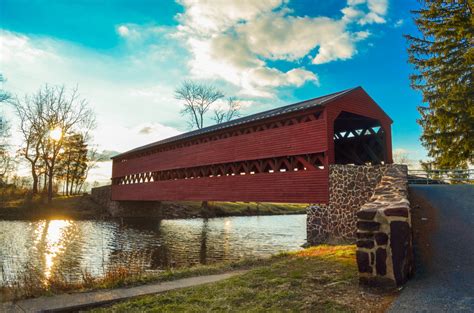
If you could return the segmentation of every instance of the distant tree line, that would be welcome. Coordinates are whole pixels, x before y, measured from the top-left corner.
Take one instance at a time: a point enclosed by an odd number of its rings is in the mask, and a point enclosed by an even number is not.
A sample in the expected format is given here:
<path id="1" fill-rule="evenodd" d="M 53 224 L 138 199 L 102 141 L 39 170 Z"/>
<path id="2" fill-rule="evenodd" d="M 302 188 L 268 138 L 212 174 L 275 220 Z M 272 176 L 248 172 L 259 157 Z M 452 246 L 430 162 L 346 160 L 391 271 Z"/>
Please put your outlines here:
<path id="1" fill-rule="evenodd" d="M 90 169 L 95 165 L 97 153 L 90 145 L 91 132 L 95 127 L 95 116 L 85 99 L 80 96 L 77 88 L 68 90 L 65 86 L 50 86 L 46 85 L 34 93 L 20 98 L 0 90 L 0 99 L 12 105 L 18 118 L 18 129 L 22 139 L 22 144 L 17 153 L 28 165 L 31 182 L 31 194 L 34 195 L 42 193 L 47 195 L 48 203 L 52 201 L 53 195 L 60 191 L 58 187 L 62 187 L 63 194 L 70 195 L 80 193 L 83 187 Z M 5 143 L 0 149 L 1 163 L 3 174 L 0 178 L 0 183 L 5 183 L 6 172 L 9 171 L 8 164 L 14 163 Z M 8 132 L 2 131 L 2 138 L 8 138 Z"/>

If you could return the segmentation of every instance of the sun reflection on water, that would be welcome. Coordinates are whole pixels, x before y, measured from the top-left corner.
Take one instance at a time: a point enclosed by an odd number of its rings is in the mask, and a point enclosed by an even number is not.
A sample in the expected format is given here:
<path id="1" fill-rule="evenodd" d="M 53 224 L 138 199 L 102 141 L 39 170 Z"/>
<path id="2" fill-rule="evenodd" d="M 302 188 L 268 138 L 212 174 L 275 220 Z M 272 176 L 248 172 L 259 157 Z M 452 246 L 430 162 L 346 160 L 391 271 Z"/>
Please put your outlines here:
<path id="1" fill-rule="evenodd" d="M 48 222 L 46 230 L 45 255 L 45 262 L 44 275 L 45 279 L 49 279 L 51 276 L 56 257 L 63 251 L 65 242 L 64 238 L 68 228 L 74 223 L 68 220 L 52 220 Z"/>
<path id="2" fill-rule="evenodd" d="M 77 221 L 58 218 L 53 220 L 23 221 L 0 221 L 0 287 L 8 282 L 20 281 L 23 273 L 32 273 L 34 279 L 38 279 L 46 285 L 67 281 L 80 282 L 86 270 L 96 277 L 102 276 L 106 269 L 118 266 L 138 266 L 153 270 L 161 270 L 171 266 L 186 266 L 200 263 L 207 264 L 225 261 L 235 261 L 243 257 L 264 256 L 283 250 L 297 250 L 306 238 L 305 225 L 306 215 L 294 216 L 244 217 L 232 217 L 209 219 L 153 220 L 147 219 L 140 220 L 104 221 Z M 5 275 L 1 275 L 1 267 L 5 268 Z"/>

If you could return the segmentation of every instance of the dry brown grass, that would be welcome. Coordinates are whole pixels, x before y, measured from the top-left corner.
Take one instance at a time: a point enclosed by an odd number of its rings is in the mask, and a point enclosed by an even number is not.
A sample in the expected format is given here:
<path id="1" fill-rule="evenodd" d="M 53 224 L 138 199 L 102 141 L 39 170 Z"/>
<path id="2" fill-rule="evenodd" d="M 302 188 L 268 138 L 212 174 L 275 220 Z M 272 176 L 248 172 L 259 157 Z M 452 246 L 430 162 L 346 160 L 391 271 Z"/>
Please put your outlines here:
<path id="1" fill-rule="evenodd" d="M 102 276 L 95 276 L 87 269 L 82 269 L 80 277 L 71 277 L 65 273 L 58 271 L 54 271 L 48 276 L 40 269 L 30 264 L 26 265 L 24 270 L 19 273 L 14 281 L 8 283 L 4 286 L 0 288 L 0 302 L 22 299 L 69 292 L 79 292 L 87 290 L 102 288 L 113 288 L 129 284 L 129 283 L 142 280 L 145 275 L 144 267 L 140 258 L 131 256 L 126 258 L 126 263 L 122 265 L 115 265 L 105 268 Z"/>
<path id="2" fill-rule="evenodd" d="M 33 266 L 27 266 L 25 271 L 19 273 L 15 282 L 11 283 L 6 286 L 0 288 L 0 302 L 64 293 L 79 292 L 101 289 L 138 285 L 155 282 L 166 281 L 195 276 L 215 274 L 244 268 L 246 269 L 264 265 L 271 263 L 273 259 L 283 258 L 283 254 L 272 258 L 255 259 L 251 258 L 235 262 L 222 262 L 217 264 L 205 265 L 197 265 L 189 267 L 175 268 L 169 268 L 162 270 L 154 271 L 144 270 L 144 265 L 146 258 L 138 257 L 139 253 L 128 253 L 127 256 L 121 256 L 121 260 L 126 260 L 120 265 L 115 265 L 107 267 L 104 271 L 102 277 L 95 276 L 89 271 L 85 269 L 81 272 L 80 277 L 76 277 L 75 280 L 70 280 L 66 274 L 54 272 L 49 278 L 45 277 L 44 273 Z"/>

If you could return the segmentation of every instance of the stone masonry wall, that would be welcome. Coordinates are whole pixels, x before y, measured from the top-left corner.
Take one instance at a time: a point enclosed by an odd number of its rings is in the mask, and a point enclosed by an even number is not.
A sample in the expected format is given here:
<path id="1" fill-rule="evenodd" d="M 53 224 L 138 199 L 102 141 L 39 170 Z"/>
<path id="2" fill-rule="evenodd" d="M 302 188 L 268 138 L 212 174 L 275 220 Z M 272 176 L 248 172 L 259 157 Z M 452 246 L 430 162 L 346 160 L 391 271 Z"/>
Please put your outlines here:
<path id="1" fill-rule="evenodd" d="M 156 201 L 111 201 L 111 185 L 101 186 L 103 187 L 92 188 L 91 192 L 91 196 L 94 201 L 99 204 L 106 208 L 109 213 L 114 217 L 156 217 L 160 218 L 163 217 L 163 211 L 161 208 L 161 203 Z"/>
<path id="2" fill-rule="evenodd" d="M 412 275 L 413 267 L 412 233 L 411 228 L 411 213 L 408 200 L 407 167 L 402 165 L 394 165 L 388 169 L 375 189 L 375 192 L 370 201 L 363 205 L 357 214 L 357 260 L 361 282 L 372 285 L 400 286 Z"/>
<path id="3" fill-rule="evenodd" d="M 307 240 L 309 244 L 313 245 L 321 243 L 326 243 L 355 242 L 357 227 L 356 228 L 357 218 L 356 214 L 362 206 L 373 196 L 375 188 L 380 181 L 387 170 L 394 165 L 387 165 L 364 166 L 348 165 L 329 165 L 329 204 L 316 204 L 310 205 L 307 209 Z"/>
<path id="4" fill-rule="evenodd" d="M 95 202 L 104 207 L 108 207 L 111 201 L 111 188 L 110 184 L 105 186 L 93 188 L 91 190 L 91 196 L 94 201 Z"/>

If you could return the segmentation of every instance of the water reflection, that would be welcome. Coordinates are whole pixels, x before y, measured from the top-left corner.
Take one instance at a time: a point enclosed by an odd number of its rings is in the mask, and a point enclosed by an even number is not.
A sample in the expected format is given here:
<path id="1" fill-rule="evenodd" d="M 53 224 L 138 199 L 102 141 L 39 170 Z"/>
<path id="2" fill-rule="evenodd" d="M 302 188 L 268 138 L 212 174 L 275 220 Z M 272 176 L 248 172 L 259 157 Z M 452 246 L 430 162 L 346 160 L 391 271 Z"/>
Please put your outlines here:
<path id="1" fill-rule="evenodd" d="M 71 222 L 66 220 L 53 220 L 47 222 L 46 230 L 44 256 L 45 263 L 44 268 L 44 275 L 46 279 L 50 278 L 55 259 L 59 254 L 64 252 L 65 245 L 66 241 L 65 234 L 68 228 L 71 224 Z"/>
<path id="2" fill-rule="evenodd" d="M 19 273 L 25 268 L 34 267 L 42 271 L 46 279 L 57 273 L 73 280 L 80 277 L 81 273 L 85 269 L 94 275 L 102 275 L 109 266 L 127 266 L 131 264 L 148 269 L 160 269 L 172 266 L 215 263 L 224 260 L 238 260 L 244 257 L 257 256 L 266 256 L 284 250 L 298 249 L 305 240 L 305 215 L 287 216 L 235 217 L 204 219 L 161 220 L 145 219 L 130 219 L 110 221 L 43 220 L 34 222 L 16 221 L 0 221 L 0 264 L 1 268 L 0 285 L 6 281 L 14 281 Z"/>

